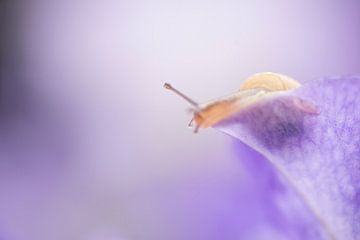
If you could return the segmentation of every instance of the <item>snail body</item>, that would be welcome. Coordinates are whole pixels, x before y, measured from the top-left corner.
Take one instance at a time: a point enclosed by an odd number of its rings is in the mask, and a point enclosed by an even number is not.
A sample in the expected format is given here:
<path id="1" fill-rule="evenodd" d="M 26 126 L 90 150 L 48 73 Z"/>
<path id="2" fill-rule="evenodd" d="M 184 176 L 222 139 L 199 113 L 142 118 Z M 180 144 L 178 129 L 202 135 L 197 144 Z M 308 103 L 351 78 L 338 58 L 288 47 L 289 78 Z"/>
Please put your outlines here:
<path id="1" fill-rule="evenodd" d="M 167 83 L 163 86 L 179 95 L 187 101 L 193 106 L 194 117 L 191 123 L 194 122 L 196 126 L 194 131 L 197 132 L 199 128 L 208 128 L 235 114 L 249 106 L 265 98 L 280 94 L 283 92 L 294 90 L 302 85 L 295 80 L 282 74 L 267 72 L 255 74 L 246 79 L 241 85 L 239 91 L 229 95 L 204 104 L 199 104 L 177 90 Z M 297 104 L 306 111 L 310 112 L 315 111 L 315 107 L 311 104 L 304 101 L 300 101 L 297 99 L 293 99 Z"/>

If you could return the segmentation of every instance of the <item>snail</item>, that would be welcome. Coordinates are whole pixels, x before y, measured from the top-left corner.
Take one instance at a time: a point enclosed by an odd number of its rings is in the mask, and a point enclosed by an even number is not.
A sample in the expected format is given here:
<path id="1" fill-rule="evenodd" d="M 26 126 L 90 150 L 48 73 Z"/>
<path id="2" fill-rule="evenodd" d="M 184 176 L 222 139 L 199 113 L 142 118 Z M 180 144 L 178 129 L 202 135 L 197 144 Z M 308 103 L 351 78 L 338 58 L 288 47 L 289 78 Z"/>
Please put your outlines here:
<path id="1" fill-rule="evenodd" d="M 224 97 L 219 98 L 213 101 L 208 102 L 204 104 L 200 104 L 190 98 L 172 86 L 168 83 L 164 83 L 164 87 L 178 95 L 192 105 L 192 109 L 194 116 L 189 125 L 191 127 L 194 121 L 195 123 L 194 133 L 198 132 L 199 128 L 206 128 L 211 127 L 225 119 L 226 119 L 239 112 L 249 106 L 261 100 L 269 97 L 278 95 L 279 93 L 297 89 L 302 85 L 297 81 L 287 76 L 281 74 L 269 72 L 265 72 L 261 73 L 258 73 L 251 76 L 244 81 L 240 87 L 239 91 Z M 307 101 L 294 97 L 294 105 L 303 111 L 308 113 L 317 114 L 318 110 L 315 105 Z"/>

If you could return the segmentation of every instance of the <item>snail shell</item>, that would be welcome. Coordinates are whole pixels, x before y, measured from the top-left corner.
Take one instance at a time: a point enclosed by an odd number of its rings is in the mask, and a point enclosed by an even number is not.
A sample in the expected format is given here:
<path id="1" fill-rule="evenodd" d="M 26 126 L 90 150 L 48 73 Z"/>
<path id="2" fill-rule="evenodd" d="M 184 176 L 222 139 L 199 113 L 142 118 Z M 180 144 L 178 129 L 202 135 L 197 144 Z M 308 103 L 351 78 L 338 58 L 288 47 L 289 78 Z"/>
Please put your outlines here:
<path id="1" fill-rule="evenodd" d="M 245 81 L 240 87 L 240 91 L 252 89 L 263 89 L 267 91 L 285 91 L 297 88 L 301 86 L 298 82 L 291 78 L 287 76 L 281 74 L 269 72 L 265 72 L 261 73 L 258 73 L 253 75 L 247 79 Z"/>

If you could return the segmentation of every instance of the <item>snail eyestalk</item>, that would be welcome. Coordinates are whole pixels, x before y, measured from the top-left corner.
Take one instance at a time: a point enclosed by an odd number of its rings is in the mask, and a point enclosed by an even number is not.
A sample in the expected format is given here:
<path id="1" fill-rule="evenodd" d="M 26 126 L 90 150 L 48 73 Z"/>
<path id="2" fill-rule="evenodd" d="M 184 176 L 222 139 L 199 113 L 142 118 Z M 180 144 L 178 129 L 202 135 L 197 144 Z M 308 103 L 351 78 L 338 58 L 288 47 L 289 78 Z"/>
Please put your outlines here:
<path id="1" fill-rule="evenodd" d="M 164 86 L 164 88 L 169 90 L 173 92 L 184 99 L 185 100 L 197 109 L 199 109 L 199 107 L 198 103 L 193 100 L 179 91 L 173 87 L 168 83 L 165 83 Z"/>

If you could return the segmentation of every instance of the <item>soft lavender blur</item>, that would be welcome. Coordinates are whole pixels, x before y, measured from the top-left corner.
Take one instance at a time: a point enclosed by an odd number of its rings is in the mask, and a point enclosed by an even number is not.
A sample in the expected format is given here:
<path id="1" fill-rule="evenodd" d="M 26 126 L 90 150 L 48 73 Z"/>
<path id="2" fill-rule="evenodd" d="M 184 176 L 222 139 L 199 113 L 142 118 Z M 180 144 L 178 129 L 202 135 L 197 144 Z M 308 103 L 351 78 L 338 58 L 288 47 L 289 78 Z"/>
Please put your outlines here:
<path id="1" fill-rule="evenodd" d="M 281 228 L 271 221 L 278 212 L 265 212 L 268 201 L 266 189 L 274 185 L 270 180 L 276 178 L 269 173 L 252 176 L 248 174 L 249 164 L 265 160 L 244 148 L 242 158 L 233 152 L 230 139 L 212 130 L 205 130 L 194 136 L 186 126 L 191 117 L 186 112 L 187 104 L 162 89 L 163 82 L 168 81 L 199 101 L 208 100 L 236 90 L 244 78 L 256 72 L 267 71 L 281 72 L 302 81 L 325 75 L 353 74 L 360 72 L 360 6 L 358 1 L 284 1 L 203 1 L 39 0 L 9 0 L 0 2 L 1 85 L 0 108 L 0 188 L 0 239 L 126 239 L 130 240 L 237 239 L 240 235 L 250 239 L 268 239 L 269 234 L 277 239 L 289 235 L 276 231 Z M 286 218 L 279 215 L 279 222 Z"/>

